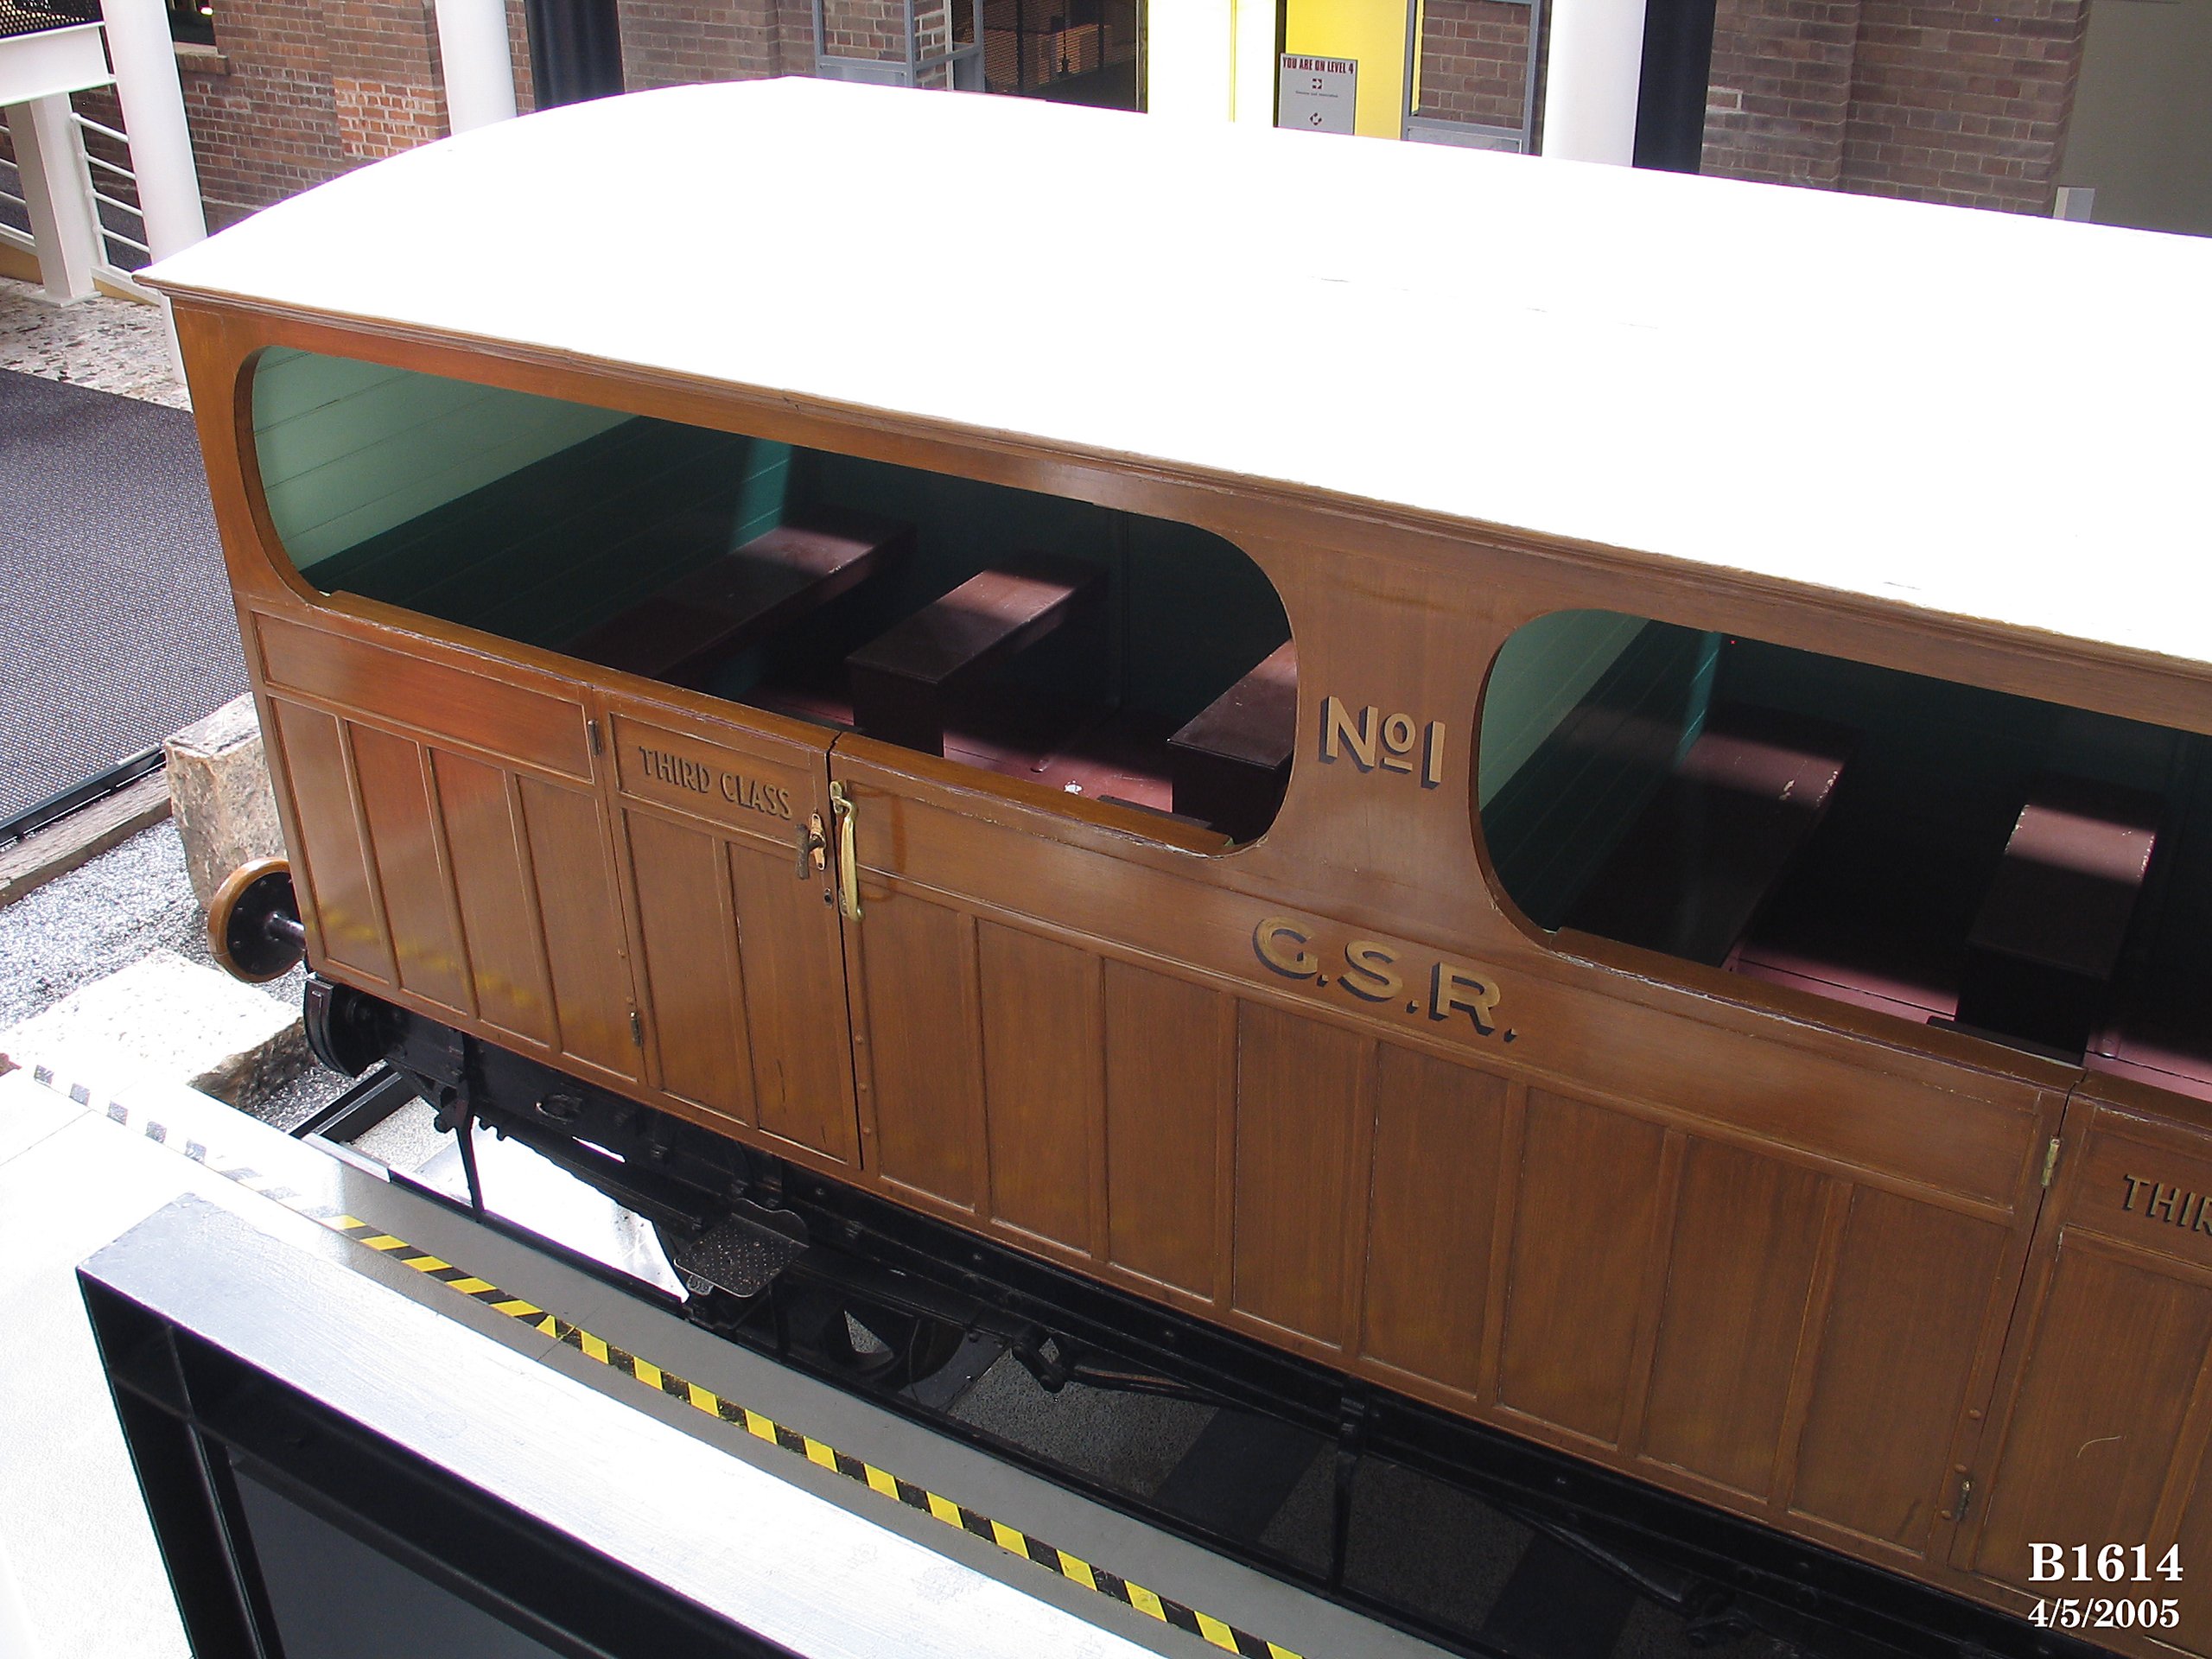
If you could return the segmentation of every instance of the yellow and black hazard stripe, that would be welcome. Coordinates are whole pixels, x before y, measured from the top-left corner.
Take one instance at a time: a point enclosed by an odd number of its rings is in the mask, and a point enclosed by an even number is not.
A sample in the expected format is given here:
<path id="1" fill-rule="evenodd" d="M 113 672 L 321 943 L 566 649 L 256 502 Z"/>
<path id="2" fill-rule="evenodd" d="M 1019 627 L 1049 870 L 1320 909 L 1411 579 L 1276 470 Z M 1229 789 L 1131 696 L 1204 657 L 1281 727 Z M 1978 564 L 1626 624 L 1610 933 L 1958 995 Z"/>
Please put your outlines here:
<path id="1" fill-rule="evenodd" d="M 308 1217 L 565 1345 L 586 1357 L 908 1508 L 997 1546 L 1067 1580 L 1247 1659 L 1302 1659 L 1295 1651 L 1249 1633 L 784 1425 L 617 1345 L 334 1207 L 325 1205 L 188 1137 L 173 1137 L 166 1127 L 142 1110 L 110 1100 L 104 1115 L 245 1188 Z M 82 1084 L 65 1084 L 47 1066 L 34 1066 L 34 1079 L 92 1109 L 92 1092 Z"/>

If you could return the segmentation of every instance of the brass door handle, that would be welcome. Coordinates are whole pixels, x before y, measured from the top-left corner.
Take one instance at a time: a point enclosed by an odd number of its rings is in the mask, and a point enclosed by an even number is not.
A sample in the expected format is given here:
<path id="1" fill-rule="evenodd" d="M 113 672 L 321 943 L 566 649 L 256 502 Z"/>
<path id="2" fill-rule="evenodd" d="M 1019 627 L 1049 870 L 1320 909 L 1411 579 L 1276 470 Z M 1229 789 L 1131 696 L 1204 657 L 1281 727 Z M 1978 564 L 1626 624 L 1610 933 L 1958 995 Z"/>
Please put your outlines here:
<path id="1" fill-rule="evenodd" d="M 798 879 L 804 880 L 825 869 L 828 842 L 821 813 L 810 813 L 805 823 L 798 826 L 796 834 L 798 852 L 796 874 Z"/>
<path id="2" fill-rule="evenodd" d="M 849 920 L 858 922 L 862 915 L 859 895 L 855 821 L 855 808 L 842 783 L 831 783 L 830 791 L 832 811 L 836 825 L 836 892 L 839 913 Z"/>

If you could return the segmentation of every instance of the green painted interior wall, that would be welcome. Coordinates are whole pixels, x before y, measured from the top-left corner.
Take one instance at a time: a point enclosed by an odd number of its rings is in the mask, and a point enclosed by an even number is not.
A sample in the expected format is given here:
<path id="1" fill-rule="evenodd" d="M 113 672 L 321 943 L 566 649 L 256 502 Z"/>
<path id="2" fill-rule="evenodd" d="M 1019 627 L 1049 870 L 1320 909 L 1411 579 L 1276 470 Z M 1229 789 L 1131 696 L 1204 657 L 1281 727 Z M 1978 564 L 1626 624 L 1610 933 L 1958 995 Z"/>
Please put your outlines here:
<path id="1" fill-rule="evenodd" d="M 1608 612 L 1583 610 L 1554 613 L 1535 619 L 1515 632 L 1500 651 L 1484 698 L 1478 757 L 1478 802 L 1486 808 L 1630 645 L 1644 624 L 1641 619 Z"/>
<path id="2" fill-rule="evenodd" d="M 269 512 L 289 554 L 304 575 L 321 561 L 630 418 L 617 412 L 334 357 L 272 347 L 257 359 L 252 384 L 255 442 Z"/>
<path id="3" fill-rule="evenodd" d="M 286 352 L 264 354 L 255 380 L 256 433 L 272 515 L 287 550 L 308 581 L 555 651 L 714 556 L 735 548 L 813 504 L 861 510 L 916 525 L 916 556 L 801 628 L 835 658 L 996 561 L 1032 551 L 1085 560 L 1111 572 L 1106 683 L 1077 683 L 1077 667 L 1096 657 L 1073 649 L 1023 653 L 1002 671 L 1017 683 L 1141 709 L 1178 724 L 1196 714 L 1289 636 L 1281 603 L 1264 574 L 1229 542 L 1194 528 L 1062 498 L 482 387 L 428 375 Z M 744 697 L 769 661 L 758 651 L 727 664 L 713 690 Z"/>
<path id="4" fill-rule="evenodd" d="M 1502 648 L 1485 692 L 1477 791 L 1484 843 L 1501 885 L 1522 912 L 1539 926 L 1554 929 L 1704 723 L 1721 657 L 1720 636 L 1610 613 L 1581 611 L 1554 613 L 1524 625 Z"/>

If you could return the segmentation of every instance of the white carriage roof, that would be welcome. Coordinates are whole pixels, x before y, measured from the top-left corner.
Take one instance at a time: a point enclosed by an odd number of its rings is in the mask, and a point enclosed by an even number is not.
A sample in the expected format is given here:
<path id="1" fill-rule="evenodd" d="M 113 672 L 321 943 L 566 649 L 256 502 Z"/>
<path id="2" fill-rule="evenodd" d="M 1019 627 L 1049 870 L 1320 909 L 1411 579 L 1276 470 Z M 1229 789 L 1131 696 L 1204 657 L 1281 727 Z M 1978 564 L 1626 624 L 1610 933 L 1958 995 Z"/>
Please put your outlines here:
<path id="1" fill-rule="evenodd" d="M 2212 663 L 2212 587 L 2205 484 L 2212 453 L 2212 241 L 1509 156 L 792 79 L 682 88 L 563 108 L 419 149 L 289 200 L 155 268 L 163 289 L 681 372 L 1218 474 L 1254 477 L 2181 658 Z"/>

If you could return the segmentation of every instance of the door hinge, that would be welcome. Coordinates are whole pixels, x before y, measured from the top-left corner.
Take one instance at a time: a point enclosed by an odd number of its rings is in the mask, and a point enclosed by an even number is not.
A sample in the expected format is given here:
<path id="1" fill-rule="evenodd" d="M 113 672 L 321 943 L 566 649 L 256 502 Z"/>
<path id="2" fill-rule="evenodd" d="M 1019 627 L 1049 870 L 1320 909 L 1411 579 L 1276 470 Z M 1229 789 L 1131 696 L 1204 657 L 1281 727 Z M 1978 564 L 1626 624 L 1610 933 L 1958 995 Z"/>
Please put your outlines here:
<path id="1" fill-rule="evenodd" d="M 2043 1164 L 2040 1180 L 2042 1187 L 2047 1189 L 2051 1185 L 2060 1154 L 2061 1142 L 2059 1137 L 2054 1136 L 2049 1141 Z"/>
<path id="2" fill-rule="evenodd" d="M 641 1017 L 637 1009 L 633 1008 L 629 1011 L 629 1022 L 633 1045 L 642 1049 L 644 1040 Z"/>
<path id="3" fill-rule="evenodd" d="M 588 718 L 587 721 L 589 744 L 592 753 L 596 755 L 605 753 L 603 740 L 600 725 L 595 718 Z"/>

